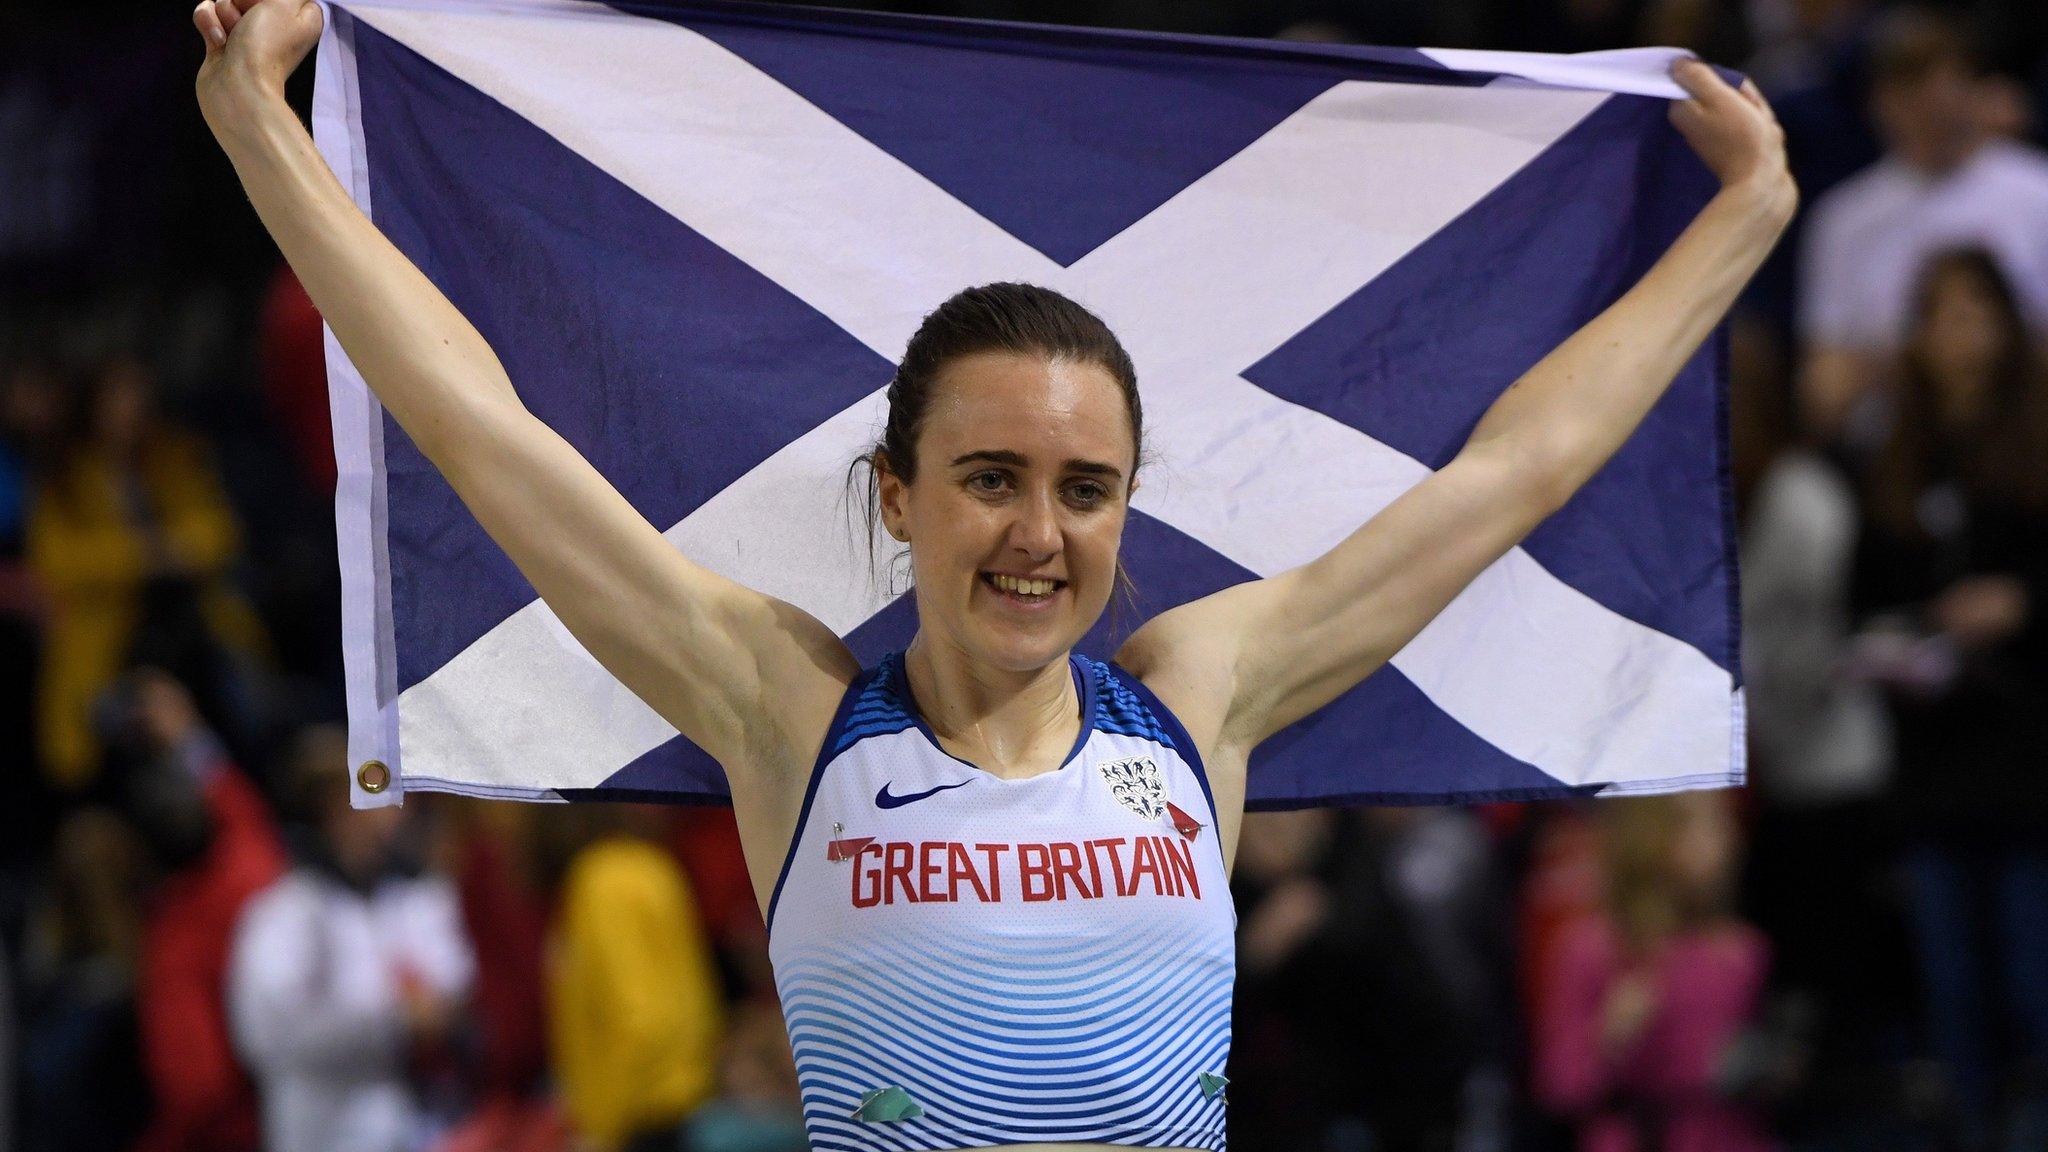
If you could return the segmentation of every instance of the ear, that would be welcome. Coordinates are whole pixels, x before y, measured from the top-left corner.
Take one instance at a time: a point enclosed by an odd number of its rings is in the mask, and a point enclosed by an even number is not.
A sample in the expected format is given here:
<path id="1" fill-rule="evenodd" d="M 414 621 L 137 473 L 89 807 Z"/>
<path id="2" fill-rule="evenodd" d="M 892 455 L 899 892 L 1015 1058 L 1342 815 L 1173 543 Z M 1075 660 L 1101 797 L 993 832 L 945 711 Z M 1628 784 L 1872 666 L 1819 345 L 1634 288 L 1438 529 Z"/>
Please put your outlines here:
<path id="1" fill-rule="evenodd" d="M 908 486 L 888 465 L 883 454 L 878 450 L 872 459 L 877 478 L 881 518 L 884 527 L 891 537 L 902 543 L 909 543 L 907 519 Z"/>

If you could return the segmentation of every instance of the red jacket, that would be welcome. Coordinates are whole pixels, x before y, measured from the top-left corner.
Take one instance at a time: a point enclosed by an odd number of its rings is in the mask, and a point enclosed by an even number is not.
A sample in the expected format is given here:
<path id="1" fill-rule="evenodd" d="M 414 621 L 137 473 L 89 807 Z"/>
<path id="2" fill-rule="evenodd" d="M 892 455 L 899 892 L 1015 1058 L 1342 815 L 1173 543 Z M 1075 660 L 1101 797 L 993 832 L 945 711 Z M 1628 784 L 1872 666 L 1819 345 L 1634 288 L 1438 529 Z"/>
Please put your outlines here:
<path id="1" fill-rule="evenodd" d="M 201 859 L 165 880 L 152 904 L 145 929 L 136 1005 L 144 1061 L 157 1104 L 150 1124 L 135 1147 L 138 1152 L 254 1152 L 260 1132 L 254 1090 L 231 1045 L 224 1001 L 224 978 L 235 925 L 245 901 L 284 873 L 288 860 L 270 810 L 251 783 L 234 768 L 223 763 L 214 768 L 202 787 L 213 830 L 210 844 Z"/>

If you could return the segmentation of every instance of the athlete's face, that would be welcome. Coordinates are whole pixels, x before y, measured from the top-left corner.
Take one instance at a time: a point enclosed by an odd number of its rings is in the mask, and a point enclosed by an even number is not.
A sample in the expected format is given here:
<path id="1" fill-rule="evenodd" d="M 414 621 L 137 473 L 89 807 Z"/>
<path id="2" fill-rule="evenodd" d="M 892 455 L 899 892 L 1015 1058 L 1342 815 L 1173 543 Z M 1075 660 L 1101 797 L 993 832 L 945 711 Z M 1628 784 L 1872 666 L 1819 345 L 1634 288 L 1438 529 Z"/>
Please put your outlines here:
<path id="1" fill-rule="evenodd" d="M 988 352 L 948 364 L 932 396 L 918 440 L 915 480 L 907 484 L 885 473 L 881 482 L 883 522 L 894 537 L 909 542 L 921 628 L 980 661 L 1018 672 L 1041 667 L 1069 650 L 1099 618 L 1113 592 L 1115 567 L 1135 466 L 1133 433 L 1122 393 L 1114 377 L 1098 365 Z"/>

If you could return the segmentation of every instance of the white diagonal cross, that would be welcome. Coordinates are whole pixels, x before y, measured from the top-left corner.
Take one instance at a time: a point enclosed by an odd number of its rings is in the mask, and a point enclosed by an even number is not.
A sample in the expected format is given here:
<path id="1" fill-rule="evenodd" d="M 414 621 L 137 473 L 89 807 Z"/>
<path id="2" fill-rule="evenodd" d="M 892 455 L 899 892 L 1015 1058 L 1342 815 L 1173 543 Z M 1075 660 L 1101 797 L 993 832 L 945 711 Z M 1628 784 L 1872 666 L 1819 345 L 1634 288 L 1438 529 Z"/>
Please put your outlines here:
<path id="1" fill-rule="evenodd" d="M 1099 312 L 1129 347 L 1145 384 L 1150 440 L 1166 449 L 1135 505 L 1263 576 L 1316 557 L 1428 473 L 1426 466 L 1348 426 L 1250 385 L 1239 374 L 1360 288 L 1540 153 L 1606 98 L 1588 91 L 1341 83 L 1069 269 L 1046 258 L 767 75 L 708 39 L 676 25 L 559 0 L 527 0 L 483 14 L 403 0 L 348 5 L 354 14 L 510 108 L 826 316 L 892 363 L 928 309 L 963 286 L 1010 278 L 1058 288 Z M 1490 569 L 1393 660 L 1444 711 L 1499 748 L 1566 781 L 1658 779 L 1727 764 L 1732 735 L 1731 678 L 1694 647 L 1623 618 L 1569 587 L 1518 548 Z M 590 788 L 675 731 L 590 660 L 543 604 L 535 600 L 400 697 L 404 776 L 489 789 Z M 876 392 L 786 446 L 666 532 L 691 558 L 803 607 L 845 634 L 888 600 L 857 575 L 838 487 L 846 463 L 872 440 L 882 413 Z M 1700 719 L 1730 716 L 1718 732 Z"/>

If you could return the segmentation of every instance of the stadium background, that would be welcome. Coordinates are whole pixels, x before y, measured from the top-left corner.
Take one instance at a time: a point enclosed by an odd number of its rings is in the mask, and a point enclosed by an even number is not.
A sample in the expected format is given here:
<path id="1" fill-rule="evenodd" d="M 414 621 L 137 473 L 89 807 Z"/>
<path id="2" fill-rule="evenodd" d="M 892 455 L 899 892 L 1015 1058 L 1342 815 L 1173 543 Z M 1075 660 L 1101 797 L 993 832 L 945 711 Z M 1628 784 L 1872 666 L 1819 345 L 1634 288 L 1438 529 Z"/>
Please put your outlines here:
<path id="1" fill-rule="evenodd" d="M 1238 35 L 1554 51 L 1676 44 L 1753 74 L 1779 110 L 1805 200 L 1801 221 L 1741 304 L 1733 328 L 1737 485 L 1744 519 L 1755 786 L 1743 793 L 1577 806 L 1328 811 L 1251 816 L 1239 862 L 1240 982 L 1230 1097 L 1237 1150 L 2048 1149 L 2048 627 L 2048 510 L 2041 360 L 2038 310 L 2004 308 L 1999 283 L 2048 300 L 2048 6 L 2017 0 L 1916 9 L 1862 0 L 964 0 L 879 7 L 942 14 Z M 25 1151 L 258 1148 L 260 1098 L 312 1148 L 793 1150 L 794 1083 L 730 814 L 714 809 L 534 808 L 419 797 L 398 815 L 343 812 L 337 587 L 319 327 L 209 137 L 190 92 L 200 46 L 180 6 L 110 1 L 0 10 L 0 745 L 14 790 L 0 815 L 0 1138 Z M 1890 266 L 1914 315 L 1888 336 L 1821 297 L 1867 279 L 1865 247 L 1816 239 L 1813 220 L 1863 196 L 1878 163 L 1935 165 L 1886 237 L 1942 212 L 2036 249 Z M 272 931 L 243 916 L 275 884 L 297 884 L 299 919 Z M 2008 407 L 1944 416 L 1971 381 L 1990 382 Z M 2005 178 L 1970 181 L 1994 152 Z"/>

